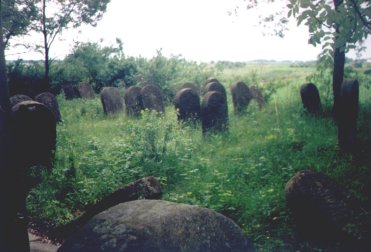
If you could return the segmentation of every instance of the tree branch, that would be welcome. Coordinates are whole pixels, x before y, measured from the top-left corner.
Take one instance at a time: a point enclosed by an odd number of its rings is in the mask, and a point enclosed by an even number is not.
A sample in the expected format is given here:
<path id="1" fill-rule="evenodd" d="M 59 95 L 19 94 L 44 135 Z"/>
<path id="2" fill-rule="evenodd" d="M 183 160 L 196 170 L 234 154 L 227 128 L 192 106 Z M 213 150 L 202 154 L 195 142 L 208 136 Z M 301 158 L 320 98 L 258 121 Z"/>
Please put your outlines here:
<path id="1" fill-rule="evenodd" d="M 352 2 L 353 8 L 354 8 L 356 13 L 360 19 L 363 25 L 370 31 L 371 31 L 371 21 L 366 19 L 367 18 L 363 15 L 362 14 L 359 7 L 355 1 L 356 0 L 350 0 L 351 4 Z"/>

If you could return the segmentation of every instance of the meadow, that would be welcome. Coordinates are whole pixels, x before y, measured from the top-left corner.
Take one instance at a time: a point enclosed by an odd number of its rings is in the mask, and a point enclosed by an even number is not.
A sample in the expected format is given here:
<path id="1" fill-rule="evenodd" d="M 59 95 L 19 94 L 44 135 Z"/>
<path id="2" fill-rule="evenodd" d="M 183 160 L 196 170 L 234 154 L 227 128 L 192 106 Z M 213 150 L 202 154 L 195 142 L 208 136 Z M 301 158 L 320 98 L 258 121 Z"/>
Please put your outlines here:
<path id="1" fill-rule="evenodd" d="M 252 241 L 258 251 L 286 250 L 290 251 L 314 247 L 305 242 L 298 242 L 289 214 L 285 206 L 284 188 L 286 183 L 297 171 L 304 170 L 322 171 L 350 190 L 363 202 L 369 203 L 371 194 L 371 149 L 371 78 L 361 71 L 351 70 L 348 77 L 357 77 L 360 82 L 360 110 L 358 122 L 358 137 L 362 145 L 359 156 L 344 155 L 339 152 L 337 145 L 337 127 L 329 115 L 314 117 L 305 113 L 301 105 L 299 86 L 311 80 L 323 81 L 318 84 L 325 111 L 331 110 L 326 74 L 316 70 L 314 65 L 303 67 L 280 64 L 251 64 L 240 68 L 217 69 L 214 74 L 226 88 L 228 94 L 229 114 L 229 132 L 202 137 L 200 125 L 194 126 L 178 124 L 176 117 L 176 112 L 172 104 L 168 104 L 165 113 L 159 116 L 144 110 L 140 119 L 128 118 L 124 112 L 113 116 L 105 116 L 99 97 L 89 100 L 78 99 L 67 102 L 62 95 L 57 96 L 63 120 L 57 129 L 57 148 L 52 173 L 42 173 L 42 183 L 31 192 L 27 200 L 27 206 L 32 224 L 47 230 L 53 230 L 67 224 L 82 214 L 87 205 L 93 204 L 106 195 L 133 181 L 146 176 L 154 176 L 161 182 L 164 200 L 201 206 L 213 209 L 233 219 Z M 244 115 L 234 115 L 229 86 L 239 80 L 243 80 L 249 85 L 257 85 L 263 89 L 267 104 L 261 111 L 253 100 Z"/>

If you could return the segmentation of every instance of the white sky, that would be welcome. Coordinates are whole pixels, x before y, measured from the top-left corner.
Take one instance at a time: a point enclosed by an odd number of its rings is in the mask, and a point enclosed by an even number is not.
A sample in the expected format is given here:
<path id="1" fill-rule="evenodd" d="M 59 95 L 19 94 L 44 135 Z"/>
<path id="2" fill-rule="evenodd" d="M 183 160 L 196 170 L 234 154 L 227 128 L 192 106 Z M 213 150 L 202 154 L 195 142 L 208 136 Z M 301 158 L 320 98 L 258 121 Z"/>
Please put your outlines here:
<path id="1" fill-rule="evenodd" d="M 103 45 L 115 44 L 115 39 L 120 38 L 124 44 L 124 54 L 130 56 L 141 56 L 150 58 L 156 54 L 156 50 L 161 49 L 163 54 L 167 56 L 174 55 L 181 55 L 184 59 L 208 62 L 212 60 L 246 61 L 255 59 L 280 60 L 315 60 L 320 50 L 320 46 L 316 48 L 308 44 L 308 34 L 306 26 L 297 27 L 294 20 L 289 26 L 289 30 L 284 38 L 273 36 L 263 36 L 258 17 L 262 8 L 248 12 L 240 10 L 239 15 L 228 15 L 228 11 L 232 10 L 238 4 L 243 4 L 243 0 L 111 0 L 102 20 L 98 23 L 97 27 L 82 27 L 78 30 L 65 31 L 61 36 L 62 40 L 52 45 L 51 52 L 51 57 L 63 58 L 72 48 L 74 41 L 84 41 L 97 42 L 103 38 Z M 28 59 L 42 58 L 41 54 L 30 53 L 18 54 L 10 50 L 7 54 L 7 59 L 23 58 Z M 364 44 L 368 50 L 361 56 L 365 58 L 371 58 L 371 37 Z M 269 5 L 269 11 L 273 9 L 275 5 Z M 347 56 L 355 57 L 353 52 Z"/>

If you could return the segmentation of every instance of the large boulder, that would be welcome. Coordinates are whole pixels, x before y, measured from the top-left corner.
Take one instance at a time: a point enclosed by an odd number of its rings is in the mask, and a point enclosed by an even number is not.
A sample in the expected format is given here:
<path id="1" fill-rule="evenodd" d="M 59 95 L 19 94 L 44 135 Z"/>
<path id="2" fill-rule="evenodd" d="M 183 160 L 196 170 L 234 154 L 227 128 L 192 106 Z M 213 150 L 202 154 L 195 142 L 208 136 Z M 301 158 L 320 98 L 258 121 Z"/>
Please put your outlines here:
<path id="1" fill-rule="evenodd" d="M 104 112 L 106 115 L 111 114 L 120 113 L 123 109 L 123 99 L 118 88 L 114 87 L 104 87 L 100 94 L 101 98 L 101 100 Z"/>
<path id="2" fill-rule="evenodd" d="M 126 91 L 124 97 L 125 104 L 126 110 L 126 115 L 129 116 L 135 117 L 139 117 L 143 108 L 142 99 L 140 94 L 141 90 L 141 88 L 137 86 L 130 86 Z"/>
<path id="3" fill-rule="evenodd" d="M 348 245 L 359 247 L 365 245 L 360 242 L 369 238 L 370 232 L 370 219 L 364 214 L 367 213 L 366 209 L 348 190 L 337 183 L 332 179 L 322 173 L 307 170 L 296 173 L 287 183 L 285 188 L 286 202 L 288 208 L 298 232 L 303 237 L 313 241 L 331 243 L 336 243 L 341 242 Z M 351 227 L 356 227 L 359 231 L 354 233 Z"/>
<path id="4" fill-rule="evenodd" d="M 244 82 L 240 81 L 238 81 L 238 82 L 231 86 L 232 102 L 233 100 L 234 110 L 235 114 L 240 114 L 244 112 L 247 108 L 252 98 L 252 93 L 251 93 L 249 88 Z"/>
<path id="5" fill-rule="evenodd" d="M 101 251 L 115 251 L 119 252 L 130 251 L 144 251 L 163 252 L 184 251 L 197 252 L 218 251 L 223 252 L 232 251 L 236 252 L 241 251 L 252 251 L 252 248 L 240 229 L 233 221 L 213 211 L 203 208 L 182 204 L 178 204 L 160 200 L 138 200 L 120 204 L 105 211 L 97 215 L 88 222 L 84 227 L 69 238 L 61 247 L 58 251 L 63 252 L 86 251 L 84 252 Z"/>
<path id="6" fill-rule="evenodd" d="M 338 141 L 340 149 L 345 152 L 353 152 L 357 149 L 356 146 L 357 120 L 358 114 L 359 92 L 359 85 L 357 80 L 349 80 L 343 82 L 339 101 L 338 118 Z"/>
<path id="7" fill-rule="evenodd" d="M 43 104 L 48 108 L 50 109 L 50 110 L 53 114 L 57 123 L 62 121 L 60 111 L 58 102 L 54 94 L 53 94 L 49 92 L 44 92 L 40 94 L 39 94 L 35 97 L 35 101 L 39 102 Z"/>
<path id="8" fill-rule="evenodd" d="M 178 121 L 183 122 L 191 121 L 196 122 L 200 120 L 200 110 L 201 112 L 200 103 L 200 98 L 197 92 L 190 88 L 184 88 L 177 92 L 177 93 L 174 99 L 174 105 L 177 112 Z"/>
<path id="9" fill-rule="evenodd" d="M 301 100 L 302 100 L 303 106 L 310 114 L 317 115 L 321 113 L 322 107 L 321 109 L 321 104 L 319 92 L 316 86 L 312 83 L 306 83 L 301 86 L 300 90 Z"/>
<path id="10" fill-rule="evenodd" d="M 227 102 L 225 97 L 222 93 L 215 91 L 210 91 L 205 94 L 202 100 L 201 107 L 201 114 L 202 128 L 203 134 L 210 132 L 222 132 L 228 130 L 228 109 Z"/>
<path id="11" fill-rule="evenodd" d="M 144 109 L 152 110 L 157 112 L 162 113 L 164 112 L 164 108 L 163 99 L 162 93 L 160 88 L 154 85 L 145 85 L 141 90 L 141 96 Z"/>

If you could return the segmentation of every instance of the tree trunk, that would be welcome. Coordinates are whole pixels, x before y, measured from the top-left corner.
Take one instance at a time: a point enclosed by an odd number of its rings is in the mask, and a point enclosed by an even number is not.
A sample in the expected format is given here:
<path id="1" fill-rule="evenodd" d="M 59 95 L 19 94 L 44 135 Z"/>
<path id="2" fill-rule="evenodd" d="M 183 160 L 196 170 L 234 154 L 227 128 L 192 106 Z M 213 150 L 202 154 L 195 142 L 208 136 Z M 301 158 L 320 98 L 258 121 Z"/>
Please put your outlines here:
<path id="1" fill-rule="evenodd" d="M 336 48 L 334 52 L 334 59 L 333 80 L 333 84 L 332 82 L 333 88 L 333 100 L 334 98 L 333 105 L 333 114 L 335 121 L 338 121 L 339 105 L 340 95 L 342 82 L 343 82 L 344 75 L 345 55 L 345 51 L 340 48 Z"/>
<path id="2" fill-rule="evenodd" d="M 337 46 L 334 50 L 334 58 L 333 79 L 332 85 L 333 87 L 333 115 L 336 122 L 338 120 L 339 106 L 339 101 L 340 97 L 341 87 L 344 77 L 345 55 L 345 46 L 347 45 L 343 44 L 345 45 L 337 45 Z M 343 4 L 343 0 L 334 0 L 334 5 L 335 11 L 337 11 L 340 5 Z M 335 30 L 336 28 L 335 39 L 335 45 L 339 32 L 339 25 L 336 25 Z"/>
<path id="3" fill-rule="evenodd" d="M 42 13 L 43 17 L 42 18 L 42 28 L 44 43 L 44 83 L 43 89 L 44 87 L 45 91 L 50 91 L 50 81 L 49 77 L 50 67 L 49 55 L 48 36 L 46 26 L 46 0 L 43 0 Z"/>

